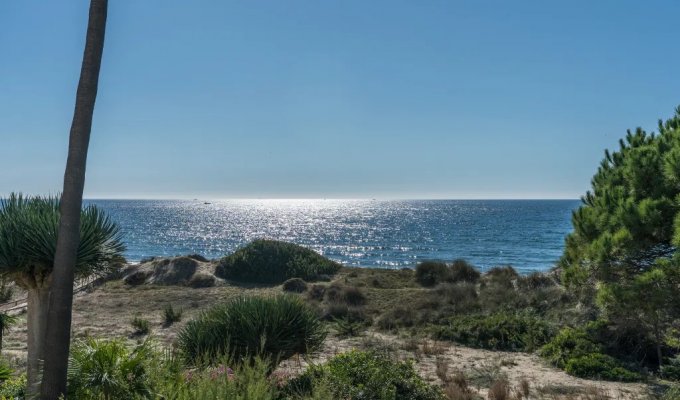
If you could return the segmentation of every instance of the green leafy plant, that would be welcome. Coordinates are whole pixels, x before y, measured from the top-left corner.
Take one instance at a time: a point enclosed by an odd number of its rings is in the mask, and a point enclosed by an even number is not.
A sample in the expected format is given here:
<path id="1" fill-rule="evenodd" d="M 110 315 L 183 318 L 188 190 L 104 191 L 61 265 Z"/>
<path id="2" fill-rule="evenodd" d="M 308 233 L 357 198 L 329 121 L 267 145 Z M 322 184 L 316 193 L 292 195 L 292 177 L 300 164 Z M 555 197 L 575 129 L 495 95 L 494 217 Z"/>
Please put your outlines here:
<path id="1" fill-rule="evenodd" d="M 374 399 L 383 400 L 396 400 L 400 399 L 421 400 L 444 400 L 443 394 L 439 388 L 429 384 L 419 377 L 410 362 L 404 362 L 394 361 L 385 354 L 373 352 L 350 351 L 334 357 L 324 365 L 311 367 L 299 377 L 291 380 L 283 392 L 298 395 L 308 395 L 319 385 L 325 385 L 334 398 L 352 400 Z"/>
<path id="2" fill-rule="evenodd" d="M 11 377 L 3 381 L 0 385 L 0 399 L 5 400 L 17 400 L 24 399 L 26 394 L 26 387 L 27 383 L 26 374 L 22 374 L 16 377 Z"/>
<path id="3" fill-rule="evenodd" d="M 576 329 L 569 327 L 564 328 L 544 346 L 540 349 L 540 354 L 552 364 L 560 368 L 564 368 L 570 359 L 584 356 L 595 353 L 600 353 L 604 350 L 601 345 L 592 341 L 583 329 Z"/>
<path id="4" fill-rule="evenodd" d="M 217 399 L 244 400 L 273 400 L 278 398 L 278 388 L 275 382 L 270 377 L 270 364 L 266 361 L 259 358 L 254 359 L 252 363 L 240 364 L 230 367 L 232 363 L 225 357 L 212 367 L 169 374 L 169 378 L 163 376 L 157 386 L 156 391 L 161 399 L 172 400 Z"/>
<path id="5" fill-rule="evenodd" d="M 122 340 L 100 340 L 89 338 L 73 345 L 69 362 L 68 375 L 68 382 L 69 398 L 88 399 L 101 399 L 108 400 L 139 397 L 150 398 L 152 394 L 152 384 L 149 372 L 151 362 L 157 357 L 152 344 L 148 339 L 132 349 L 128 349 Z"/>
<path id="6" fill-rule="evenodd" d="M 333 275 L 341 268 L 340 264 L 326 258 L 312 250 L 290 243 L 280 241 L 260 239 L 252 242 L 220 260 L 215 272 L 220 278 L 242 281 L 260 283 L 281 283 L 291 278 L 300 278 L 307 281 L 318 279 L 320 275 Z"/>
<path id="7" fill-rule="evenodd" d="M 149 321 L 140 317 L 134 317 L 131 321 L 130 323 L 134 330 L 134 333 L 138 335 L 145 335 L 149 333 L 150 331 L 150 326 Z"/>
<path id="8" fill-rule="evenodd" d="M 178 336 L 178 346 L 188 364 L 197 364 L 205 361 L 213 362 L 226 355 L 230 355 L 236 361 L 251 360 L 257 356 L 270 360 L 274 366 L 280 360 L 288 358 L 295 354 L 304 354 L 316 351 L 321 346 L 326 335 L 325 328 L 312 309 L 297 297 L 280 295 L 275 297 L 241 297 L 215 307 L 200 314 L 196 319 L 189 321 Z"/>
<path id="9" fill-rule="evenodd" d="M 570 374 L 578 377 L 587 378 L 593 378 L 616 381 L 636 381 L 641 379 L 640 374 L 631 371 L 625 368 L 619 361 L 612 357 L 601 353 L 592 353 L 568 359 L 565 367 L 565 371 Z"/>
<path id="10" fill-rule="evenodd" d="M 182 310 L 175 310 L 172 305 L 173 304 L 168 304 L 164 309 L 163 316 L 164 324 L 166 327 L 171 325 L 176 322 L 180 321 L 182 317 Z"/>
<path id="11" fill-rule="evenodd" d="M 512 314 L 498 313 L 490 315 L 478 315 L 460 316 L 451 318 L 447 326 L 436 328 L 435 335 L 441 339 L 450 340 L 473 347 L 501 350 L 516 351 L 531 351 L 545 344 L 551 337 L 553 333 L 552 325 L 534 316 L 527 314 Z"/>

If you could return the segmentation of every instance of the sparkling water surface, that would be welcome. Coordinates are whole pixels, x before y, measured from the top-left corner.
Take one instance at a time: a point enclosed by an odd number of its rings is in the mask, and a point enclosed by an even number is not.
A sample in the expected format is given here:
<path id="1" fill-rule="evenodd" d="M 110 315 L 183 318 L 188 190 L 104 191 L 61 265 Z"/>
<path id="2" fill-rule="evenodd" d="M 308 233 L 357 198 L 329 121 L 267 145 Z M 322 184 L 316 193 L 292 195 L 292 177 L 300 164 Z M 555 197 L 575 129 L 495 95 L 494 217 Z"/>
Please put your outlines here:
<path id="1" fill-rule="evenodd" d="M 412 267 L 420 260 L 433 259 L 449 261 L 458 258 L 464 258 L 483 269 L 498 265 L 512 265 L 522 272 L 550 269 L 561 255 L 565 237 L 571 230 L 570 213 L 580 205 L 578 200 L 410 200 L 388 201 L 364 200 L 230 200 L 222 201 L 160 200 L 90 200 L 106 211 L 124 230 L 128 261 L 137 261 L 145 257 L 198 253 L 210 258 L 221 257 L 255 238 L 270 238 L 288 241 L 307 246 L 330 258 L 351 266 L 390 268 Z"/>

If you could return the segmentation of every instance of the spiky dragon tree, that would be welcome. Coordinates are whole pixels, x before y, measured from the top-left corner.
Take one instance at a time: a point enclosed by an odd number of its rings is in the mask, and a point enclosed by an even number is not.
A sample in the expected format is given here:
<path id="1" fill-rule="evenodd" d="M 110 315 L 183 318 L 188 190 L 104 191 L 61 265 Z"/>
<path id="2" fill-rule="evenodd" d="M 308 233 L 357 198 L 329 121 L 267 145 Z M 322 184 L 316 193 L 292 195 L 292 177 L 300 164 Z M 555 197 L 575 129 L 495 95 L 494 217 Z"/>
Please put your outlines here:
<path id="1" fill-rule="evenodd" d="M 29 393 L 35 390 L 35 385 L 40 381 L 39 372 L 40 360 L 44 358 L 46 325 L 52 274 L 60 215 L 59 210 L 59 199 L 55 197 L 28 197 L 13 194 L 8 198 L 0 201 L 0 274 L 12 280 L 27 291 L 28 356 L 27 369 Z M 80 235 L 76 267 L 76 275 L 81 278 L 95 274 L 103 274 L 111 271 L 117 261 L 121 261 L 124 248 L 120 228 L 103 211 L 94 206 L 87 206 L 81 210 Z"/>

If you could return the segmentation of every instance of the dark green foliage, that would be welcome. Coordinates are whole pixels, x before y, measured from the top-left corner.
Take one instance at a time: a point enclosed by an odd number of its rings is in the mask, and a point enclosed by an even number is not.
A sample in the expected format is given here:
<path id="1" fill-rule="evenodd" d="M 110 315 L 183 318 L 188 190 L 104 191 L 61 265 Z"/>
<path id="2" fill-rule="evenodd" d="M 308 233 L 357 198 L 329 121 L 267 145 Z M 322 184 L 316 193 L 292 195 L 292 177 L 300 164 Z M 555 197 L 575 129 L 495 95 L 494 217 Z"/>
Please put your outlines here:
<path id="1" fill-rule="evenodd" d="M 555 280 L 552 277 L 545 273 L 538 272 L 534 272 L 528 275 L 520 277 L 517 282 L 519 287 L 523 289 L 529 290 L 533 290 L 555 286 L 556 284 Z"/>
<path id="2" fill-rule="evenodd" d="M 670 360 L 666 364 L 662 366 L 661 371 L 661 376 L 667 379 L 680 382 L 680 356 L 676 356 L 676 357 Z"/>
<path id="3" fill-rule="evenodd" d="M 513 287 L 515 282 L 520 276 L 512 266 L 506 266 L 498 267 L 494 267 L 488 270 L 484 276 L 484 284 L 497 285 L 508 287 Z"/>
<path id="4" fill-rule="evenodd" d="M 287 292 L 301 293 L 307 291 L 307 283 L 303 280 L 299 278 L 292 278 L 285 281 L 282 286 L 282 289 Z"/>
<path id="5" fill-rule="evenodd" d="M 416 279 L 422 286 L 430 287 L 449 280 L 450 276 L 450 272 L 448 267 L 444 262 L 429 261 L 425 261 L 418 264 L 415 269 L 416 275 Z"/>
<path id="6" fill-rule="evenodd" d="M 329 389 L 334 398 L 349 400 L 399 400 L 403 399 L 416 400 L 443 400 L 444 396 L 438 387 L 430 385 L 418 376 L 411 363 L 394 361 L 382 353 L 372 352 L 351 351 L 334 357 L 324 365 L 310 368 L 299 377 L 292 380 L 288 385 L 286 391 L 294 395 L 308 395 L 318 385 L 324 385 Z"/>
<path id="7" fill-rule="evenodd" d="M 480 272 L 476 268 L 466 261 L 461 259 L 456 259 L 458 260 L 454 260 L 450 267 L 450 282 L 465 282 L 474 283 L 478 282 L 481 276 Z"/>
<path id="8" fill-rule="evenodd" d="M 584 330 L 567 327 L 563 329 L 549 342 L 541 349 L 540 354 L 548 360 L 552 364 L 563 369 L 572 358 L 577 358 L 596 353 L 600 353 L 604 350 L 601 345 L 592 341 Z"/>
<path id="9" fill-rule="evenodd" d="M 11 377 L 14 372 L 14 371 L 10 366 L 8 361 L 4 359 L 0 359 L 0 382 L 3 382 L 7 380 Z"/>
<path id="10" fill-rule="evenodd" d="M 340 264 L 330 260 L 307 248 L 290 243 L 280 241 L 260 239 L 256 240 L 241 248 L 232 254 L 221 259 L 215 271 L 216 275 L 225 279 L 257 283 L 281 283 L 291 278 L 300 278 L 308 281 L 317 279 L 322 275 L 333 275 L 341 268 Z"/>
<path id="11" fill-rule="evenodd" d="M 27 197 L 13 194 L 7 199 L 0 201 L 0 273 L 7 275 L 26 273 L 36 276 L 51 273 L 55 253 L 59 220 L 59 198 Z M 87 206 L 82 210 L 80 232 L 81 239 L 78 249 L 76 269 L 77 276 L 86 276 L 92 273 L 104 273 L 109 271 L 115 263 L 121 259 L 125 248 L 122 242 L 122 237 L 119 227 L 102 211 L 94 206 Z"/>
<path id="12" fill-rule="evenodd" d="M 657 134 L 651 134 L 639 128 L 634 131 L 628 131 L 626 137 L 619 142 L 619 150 L 612 152 L 607 151 L 592 181 L 592 189 L 582 199 L 583 204 L 572 216 L 574 231 L 567 237 L 565 251 L 560 261 L 563 282 L 587 303 L 596 303 L 612 324 L 623 326 L 636 325 L 647 331 L 657 345 L 655 359 L 661 363 L 664 351 L 662 347 L 664 332 L 680 318 L 680 290 L 680 258 L 676 250 L 680 242 L 680 107 L 674 117 L 664 122 L 660 121 Z"/>
<path id="13" fill-rule="evenodd" d="M 287 296 L 274 297 L 241 297 L 215 307 L 202 313 L 195 319 L 189 322 L 178 335 L 178 345 L 186 361 L 190 364 L 214 361 L 224 356 L 233 356 L 235 360 L 251 360 L 257 356 L 261 356 L 274 362 L 288 358 L 295 354 L 305 354 L 316 351 L 321 345 L 326 335 L 324 327 L 313 311 L 297 297 Z"/>
<path id="14" fill-rule="evenodd" d="M 150 326 L 149 321 L 140 317 L 134 317 L 131 321 L 131 326 L 135 329 L 134 333 L 137 335 L 145 335 L 149 333 L 150 331 Z"/>
<path id="15" fill-rule="evenodd" d="M 627 382 L 641 380 L 640 374 L 631 371 L 625 368 L 619 361 L 612 357 L 601 353 L 592 353 L 569 359 L 565 367 L 565 371 L 571 375 L 583 378 L 591 378 L 614 381 L 623 381 Z"/>
<path id="16" fill-rule="evenodd" d="M 176 322 L 180 321 L 182 317 L 182 310 L 175 310 L 172 305 L 173 304 L 168 304 L 165 308 L 163 314 L 164 326 L 169 326 Z"/>
<path id="17" fill-rule="evenodd" d="M 144 398 L 152 398 L 152 386 L 149 374 L 149 364 L 155 355 L 152 344 L 147 340 L 130 351 L 122 340 L 96 340 L 91 338 L 74 344 L 71 354 L 68 370 L 68 384 L 69 398 L 78 399 L 130 399 L 139 397 Z"/>
<path id="18" fill-rule="evenodd" d="M 523 314 L 509 314 L 500 313 L 491 315 L 479 315 L 459 316 L 451 318 L 448 326 L 436 327 L 435 336 L 440 339 L 449 340 L 473 347 L 497 350 L 516 351 L 531 351 L 543 345 L 552 337 L 553 329 L 548 323 L 534 316 Z"/>

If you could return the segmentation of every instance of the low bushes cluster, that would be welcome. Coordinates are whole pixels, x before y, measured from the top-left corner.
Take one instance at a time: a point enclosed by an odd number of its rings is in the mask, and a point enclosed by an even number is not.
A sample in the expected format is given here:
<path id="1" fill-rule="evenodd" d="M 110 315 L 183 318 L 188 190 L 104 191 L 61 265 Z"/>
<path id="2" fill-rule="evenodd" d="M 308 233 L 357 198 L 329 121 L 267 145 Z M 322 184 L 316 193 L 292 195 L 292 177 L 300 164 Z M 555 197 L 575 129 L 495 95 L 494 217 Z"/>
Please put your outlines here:
<path id="1" fill-rule="evenodd" d="M 298 278 L 308 281 L 317 279 L 322 275 L 333 275 L 341 268 L 340 264 L 324 257 L 310 249 L 291 243 L 279 241 L 261 239 L 252 242 L 220 260 L 219 264 L 216 268 L 215 273 L 219 278 L 256 283 L 271 283 L 276 284 L 281 283 L 291 278 Z"/>
<path id="2" fill-rule="evenodd" d="M 667 379 L 680 382 L 680 356 L 676 356 L 676 357 L 669 360 L 666 364 L 661 367 L 661 376 Z"/>
<path id="3" fill-rule="evenodd" d="M 443 394 L 439 388 L 429 384 L 419 377 L 411 363 L 395 361 L 384 354 L 376 352 L 364 352 L 355 350 L 335 356 L 324 365 L 311 367 L 300 376 L 290 381 L 285 390 L 291 396 L 304 396 L 314 392 L 319 386 L 323 386 L 333 398 L 352 400 L 376 399 L 387 400 L 409 399 L 414 400 L 444 400 Z"/>
<path id="4" fill-rule="evenodd" d="M 497 350 L 516 351 L 531 351 L 547 343 L 554 333 L 552 326 L 540 318 L 527 314 L 512 314 L 499 313 L 490 315 L 476 315 L 458 316 L 451 318 L 448 325 L 435 328 L 435 336 L 440 339 L 454 341 L 458 343 L 473 347 Z"/>
<path id="5" fill-rule="evenodd" d="M 469 282 L 474 283 L 478 281 L 481 275 L 479 271 L 465 260 L 455 260 L 452 264 L 448 265 L 446 263 L 437 261 L 425 261 L 418 264 L 415 269 L 416 279 L 422 286 L 430 287 L 442 283 Z"/>
<path id="6" fill-rule="evenodd" d="M 585 329 L 577 329 L 568 327 L 563 329 L 549 342 L 540 350 L 540 354 L 555 366 L 562 368 L 568 373 L 577 377 L 619 381 L 635 381 L 641 379 L 640 374 L 629 370 L 617 359 L 604 353 L 604 348 L 601 344 L 594 341 Z"/>
<path id="7" fill-rule="evenodd" d="M 295 354 L 304 354 L 313 352 L 319 348 L 326 336 L 325 328 L 312 309 L 296 297 L 282 295 L 274 297 L 242 297 L 214 307 L 202 313 L 196 318 L 188 323 L 178 335 L 178 346 L 186 362 L 192 364 L 204 362 L 213 363 L 225 356 L 232 356 L 236 361 L 250 360 L 257 356 L 272 360 L 274 366 L 276 361 L 288 358 Z"/>
<path id="8" fill-rule="evenodd" d="M 593 378 L 614 381 L 625 381 L 627 382 L 641 380 L 640 374 L 631 371 L 622 366 L 620 362 L 611 356 L 599 353 L 589 354 L 569 359 L 565 367 L 565 371 L 571 375 L 584 378 Z"/>

